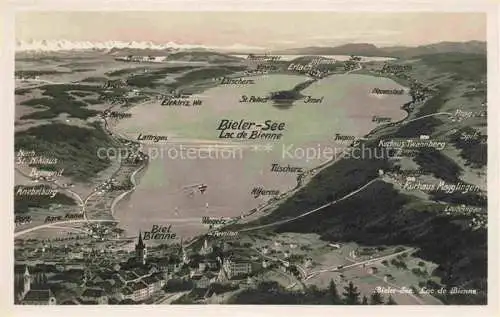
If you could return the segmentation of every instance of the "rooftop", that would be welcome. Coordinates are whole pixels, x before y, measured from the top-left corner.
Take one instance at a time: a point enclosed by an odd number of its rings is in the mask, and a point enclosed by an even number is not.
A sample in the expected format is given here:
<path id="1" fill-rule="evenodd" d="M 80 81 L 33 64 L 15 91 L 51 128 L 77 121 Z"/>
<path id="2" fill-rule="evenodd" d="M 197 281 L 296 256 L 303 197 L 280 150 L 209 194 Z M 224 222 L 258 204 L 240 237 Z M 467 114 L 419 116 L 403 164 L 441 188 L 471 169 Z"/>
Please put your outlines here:
<path id="1" fill-rule="evenodd" d="M 82 297 L 91 297 L 96 298 L 101 297 L 106 295 L 103 289 L 99 288 L 88 288 L 83 292 Z"/>
<path id="2" fill-rule="evenodd" d="M 26 270 L 26 265 L 24 264 L 17 264 L 14 266 L 14 270 L 15 274 L 24 274 Z"/>
<path id="3" fill-rule="evenodd" d="M 51 291 L 48 289 L 44 290 L 30 290 L 23 299 L 25 301 L 47 301 L 53 296 Z"/>
<path id="4" fill-rule="evenodd" d="M 132 272 L 138 276 L 140 277 L 142 276 L 149 275 L 149 270 L 148 270 L 144 268 L 135 268 Z"/>
<path id="5" fill-rule="evenodd" d="M 145 289 L 149 286 L 144 283 L 145 282 L 140 281 L 140 282 L 134 283 L 133 282 L 130 286 L 130 288 L 134 291 Z"/>
<path id="6" fill-rule="evenodd" d="M 142 280 L 144 283 L 148 285 L 153 284 L 158 282 L 158 279 L 157 278 L 152 276 L 147 276 L 149 277 L 146 277 Z"/>
<path id="7" fill-rule="evenodd" d="M 127 286 L 128 287 L 123 288 L 122 293 L 125 295 L 131 295 L 133 292 L 131 288 Z"/>
<path id="8" fill-rule="evenodd" d="M 126 281 L 129 281 L 134 280 L 139 278 L 140 276 L 135 273 L 136 272 L 130 271 L 123 271 L 125 272 L 120 272 L 120 276 Z"/>

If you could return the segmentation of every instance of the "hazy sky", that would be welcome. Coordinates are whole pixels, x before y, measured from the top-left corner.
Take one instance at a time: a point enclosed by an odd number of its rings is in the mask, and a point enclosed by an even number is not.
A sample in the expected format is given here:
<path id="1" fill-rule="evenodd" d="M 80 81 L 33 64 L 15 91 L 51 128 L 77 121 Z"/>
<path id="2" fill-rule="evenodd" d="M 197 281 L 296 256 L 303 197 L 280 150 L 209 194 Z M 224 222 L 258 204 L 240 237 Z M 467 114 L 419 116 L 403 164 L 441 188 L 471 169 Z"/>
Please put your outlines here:
<path id="1" fill-rule="evenodd" d="M 181 44 L 196 44 L 218 46 L 230 46 L 236 44 L 269 48 L 310 46 L 325 46 L 349 43 L 372 43 L 379 46 L 400 45 L 416 45 L 447 41 L 486 40 L 486 15 L 482 13 L 368 13 L 330 12 L 164 12 L 54 12 L 18 12 L 16 16 L 16 40 L 52 40 L 57 39 L 93 41 L 119 40 L 124 41 L 150 41 L 162 43 L 172 41 Z"/>

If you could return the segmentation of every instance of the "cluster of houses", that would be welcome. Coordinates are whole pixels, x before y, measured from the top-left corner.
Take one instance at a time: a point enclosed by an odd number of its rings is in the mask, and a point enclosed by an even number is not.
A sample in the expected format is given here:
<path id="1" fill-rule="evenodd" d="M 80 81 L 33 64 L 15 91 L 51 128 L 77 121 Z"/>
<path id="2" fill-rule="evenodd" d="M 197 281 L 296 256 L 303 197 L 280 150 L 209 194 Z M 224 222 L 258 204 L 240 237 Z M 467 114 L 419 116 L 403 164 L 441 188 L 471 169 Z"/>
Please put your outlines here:
<path id="1" fill-rule="evenodd" d="M 331 73 L 331 71 L 316 69 L 312 69 L 307 72 L 307 75 L 315 79 L 319 79 L 323 78 L 327 76 Z"/>
<path id="2" fill-rule="evenodd" d="M 97 191 L 98 189 L 100 193 L 103 193 L 108 191 L 112 191 L 114 187 L 115 187 L 119 184 L 118 183 L 115 178 L 110 178 L 103 183 L 98 185 L 97 187 Z"/>
<path id="3" fill-rule="evenodd" d="M 425 101 L 427 97 L 433 93 L 435 91 L 415 80 L 411 80 L 410 87 L 410 94 L 412 98 L 412 103 L 417 103 Z"/>
<path id="4" fill-rule="evenodd" d="M 359 63 L 357 60 L 353 60 L 351 59 L 344 62 L 344 70 L 347 71 L 351 71 L 359 67 Z"/>
<path id="5" fill-rule="evenodd" d="M 123 163 L 129 165 L 136 165 L 141 164 L 148 161 L 148 155 L 143 152 L 139 151 L 135 152 L 130 152 L 125 158 Z"/>
<path id="6" fill-rule="evenodd" d="M 442 211 L 444 214 L 448 215 L 463 216 L 467 216 L 469 220 L 468 226 L 474 230 L 482 228 L 487 228 L 487 212 L 483 208 L 474 206 L 468 206 L 463 204 L 461 205 L 449 205 L 445 207 Z"/>
<path id="7" fill-rule="evenodd" d="M 160 292 L 165 285 L 166 280 L 163 272 L 158 271 L 153 267 L 147 269 L 138 267 L 130 270 L 108 270 L 89 275 L 84 277 L 84 285 L 85 289 L 79 297 L 70 299 L 61 304 L 111 304 L 129 300 L 135 302 L 139 302 L 151 297 Z"/>
<path id="8" fill-rule="evenodd" d="M 97 189 L 99 194 L 103 194 L 106 192 L 122 190 L 126 190 L 130 189 L 130 185 L 126 184 L 122 184 L 115 179 L 114 178 L 110 178 L 103 183 L 97 186 Z M 137 160 L 139 160 L 139 157 L 137 157 Z"/>
<path id="9" fill-rule="evenodd" d="M 407 73 L 407 71 L 411 70 L 411 66 L 409 65 L 402 65 L 387 63 L 387 61 L 379 71 L 379 73 L 393 75 L 399 78 L 409 80 L 411 77 Z"/>
<path id="10" fill-rule="evenodd" d="M 428 96 L 434 92 L 434 90 L 430 88 L 425 86 L 421 83 L 411 77 L 407 72 L 412 69 L 410 65 L 401 65 L 395 64 L 385 63 L 378 73 L 392 75 L 398 78 L 410 81 L 410 94 L 412 97 L 412 103 L 419 103 L 424 101 Z"/>
<path id="11" fill-rule="evenodd" d="M 214 282 L 229 284 L 233 281 L 247 276 L 252 273 L 253 268 L 250 262 L 233 256 L 223 256 L 217 255 L 213 246 L 206 239 L 199 252 L 190 255 L 182 246 L 178 255 L 172 253 L 167 256 L 160 257 L 148 255 L 148 250 L 140 234 L 135 247 L 134 256 L 129 258 L 125 261 L 104 261 L 107 257 L 112 258 L 112 254 L 105 254 L 92 249 L 92 254 L 79 252 L 72 254 L 72 260 L 68 260 L 70 250 L 65 252 L 64 260 L 69 261 L 81 260 L 77 266 L 55 264 L 52 269 L 48 269 L 45 264 L 32 266 L 26 264 L 16 265 L 16 302 L 20 304 L 41 305 L 66 304 L 70 305 L 89 304 L 93 305 L 104 304 L 130 304 L 139 303 L 161 297 L 166 289 L 168 280 L 179 279 L 189 282 L 193 289 L 206 289 Z M 58 283 L 64 280 L 66 284 L 74 283 L 75 291 L 74 296 L 57 295 L 63 297 L 57 301 L 51 289 L 51 277 L 58 276 Z M 42 272 L 47 271 L 49 276 L 48 282 L 31 287 L 34 278 L 31 271 Z M 101 262 L 89 262 L 90 258 L 101 259 Z"/>
<path id="12" fill-rule="evenodd" d="M 104 249 L 94 249 L 83 247 L 80 243 L 87 239 L 95 239 L 98 241 L 103 241 L 105 237 L 117 239 L 121 238 L 121 234 L 117 228 L 111 228 L 108 226 L 101 226 L 98 224 L 89 224 L 88 227 L 81 229 L 78 233 L 70 234 L 52 239 L 39 245 L 23 245 L 15 250 L 16 258 L 23 259 L 27 261 L 43 262 L 47 264 L 56 260 L 61 261 L 59 265 L 67 268 L 73 267 L 78 268 L 83 267 L 85 263 L 90 262 L 95 258 L 102 260 L 103 254 L 108 257 L 109 253 L 113 251 L 112 247 Z M 128 252 L 119 250 L 113 253 L 118 257 L 125 256 Z M 66 244 L 56 246 L 52 244 L 52 241 L 59 243 L 66 242 Z M 58 265 L 52 265 L 55 269 Z"/>
<path id="13" fill-rule="evenodd" d="M 290 243 L 287 249 L 280 241 L 274 241 L 274 248 L 266 245 L 262 247 L 260 251 L 264 257 L 262 264 L 262 268 L 271 268 L 277 266 L 281 267 L 282 270 L 288 273 L 292 273 L 298 277 L 300 273 L 297 268 L 297 267 L 301 265 L 296 262 L 298 261 L 303 261 L 303 265 L 307 268 L 313 267 L 314 263 L 312 257 L 305 257 L 301 260 L 302 256 L 298 256 L 294 255 L 293 250 L 298 247 L 295 243 Z"/>
<path id="14" fill-rule="evenodd" d="M 471 218 L 469 225 L 473 230 L 475 230 L 483 228 L 487 228 L 487 215 L 482 213 L 478 213 Z"/>

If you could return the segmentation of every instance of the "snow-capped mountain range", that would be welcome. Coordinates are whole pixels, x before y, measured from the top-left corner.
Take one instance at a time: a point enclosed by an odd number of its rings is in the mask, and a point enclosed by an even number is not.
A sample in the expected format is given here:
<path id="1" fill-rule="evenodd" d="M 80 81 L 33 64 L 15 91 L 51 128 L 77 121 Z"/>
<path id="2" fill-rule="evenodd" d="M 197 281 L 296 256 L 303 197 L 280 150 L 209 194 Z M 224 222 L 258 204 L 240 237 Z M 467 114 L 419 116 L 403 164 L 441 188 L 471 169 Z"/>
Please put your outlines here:
<path id="1" fill-rule="evenodd" d="M 106 41 L 102 42 L 82 41 L 54 40 L 30 40 L 28 41 L 16 40 L 16 52 L 33 51 L 42 52 L 80 50 L 110 50 L 114 48 L 120 49 L 122 48 L 141 49 L 164 50 L 168 50 L 175 51 L 179 50 L 200 49 L 226 51 L 251 50 L 264 50 L 264 48 L 258 47 L 254 47 L 241 44 L 236 44 L 224 47 L 209 46 L 190 44 L 178 44 L 174 42 L 160 43 L 154 43 L 150 41 L 133 41 L 129 42 L 123 41 Z"/>

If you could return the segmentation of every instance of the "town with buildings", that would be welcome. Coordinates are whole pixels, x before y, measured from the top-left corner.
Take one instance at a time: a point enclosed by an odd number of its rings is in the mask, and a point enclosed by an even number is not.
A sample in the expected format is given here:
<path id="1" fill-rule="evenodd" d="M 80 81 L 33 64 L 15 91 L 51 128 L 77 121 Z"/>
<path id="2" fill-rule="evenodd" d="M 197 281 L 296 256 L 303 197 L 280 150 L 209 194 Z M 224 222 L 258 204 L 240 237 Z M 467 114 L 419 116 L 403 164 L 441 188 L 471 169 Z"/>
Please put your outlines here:
<path id="1" fill-rule="evenodd" d="M 153 303 L 165 301 L 171 295 L 188 293 L 194 289 L 209 291 L 209 285 L 216 284 L 224 285 L 229 289 L 237 288 L 241 280 L 245 280 L 258 270 L 257 262 L 228 251 L 228 247 L 205 240 L 197 252 L 189 251 L 182 244 L 162 245 L 150 248 L 145 243 L 140 232 L 132 251 L 125 251 L 117 247 L 131 241 L 130 239 L 120 239 L 120 234 L 116 232 L 112 235 L 111 230 L 94 227 L 85 234 L 65 239 L 58 239 L 44 243 L 42 247 L 34 248 L 35 242 L 28 240 L 16 248 L 15 283 L 16 303 L 30 305 L 34 304 L 45 305 L 64 304 L 68 305 L 91 304 L 126 304 Z M 85 235 L 90 235 L 94 245 L 100 248 L 90 248 L 81 242 L 86 240 Z M 205 295 L 197 299 L 202 301 Z"/>

